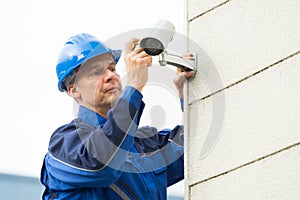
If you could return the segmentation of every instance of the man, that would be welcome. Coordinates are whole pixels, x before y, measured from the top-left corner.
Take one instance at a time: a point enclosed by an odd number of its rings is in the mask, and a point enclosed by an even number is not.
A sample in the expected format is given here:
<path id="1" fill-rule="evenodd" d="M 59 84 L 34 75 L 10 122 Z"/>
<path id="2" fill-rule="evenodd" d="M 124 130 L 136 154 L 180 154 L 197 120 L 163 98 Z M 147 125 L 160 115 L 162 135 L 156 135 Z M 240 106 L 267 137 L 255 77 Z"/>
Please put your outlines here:
<path id="1" fill-rule="evenodd" d="M 121 55 L 121 50 L 110 50 L 100 41 L 90 34 L 79 34 L 70 38 L 66 43 L 59 57 L 57 66 L 58 84 L 59 91 L 64 91 L 74 98 L 79 105 L 78 117 L 69 123 L 58 128 L 51 137 L 41 173 L 41 181 L 45 187 L 42 199 L 102 199 L 106 200 L 113 199 L 166 199 L 166 188 L 171 185 L 183 179 L 183 133 L 182 126 L 178 126 L 171 130 L 166 130 L 159 132 L 153 127 L 138 127 L 139 122 L 144 106 L 141 92 L 148 80 L 148 68 L 152 62 L 152 57 L 148 55 L 141 49 L 131 50 L 132 43 L 138 41 L 134 39 L 126 45 L 126 53 L 124 57 L 127 73 L 127 86 L 122 90 L 120 77 L 116 72 L 116 65 Z M 193 75 L 193 73 L 180 72 L 174 80 L 179 93 L 180 98 L 183 98 L 183 80 Z"/>

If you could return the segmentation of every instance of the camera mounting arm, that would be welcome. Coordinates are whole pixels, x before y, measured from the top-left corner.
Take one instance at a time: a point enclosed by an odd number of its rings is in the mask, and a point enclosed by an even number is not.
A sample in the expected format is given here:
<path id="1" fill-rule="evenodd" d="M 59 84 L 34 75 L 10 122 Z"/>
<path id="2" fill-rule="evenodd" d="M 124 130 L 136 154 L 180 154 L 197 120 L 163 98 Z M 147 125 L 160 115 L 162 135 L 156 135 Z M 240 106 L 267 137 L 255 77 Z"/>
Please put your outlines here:
<path id="1" fill-rule="evenodd" d="M 171 53 L 170 53 L 165 50 L 160 54 L 159 55 L 159 62 L 161 66 L 163 66 L 168 65 L 166 64 L 172 65 L 181 69 L 184 71 L 188 72 L 189 71 L 197 71 L 196 63 L 197 59 L 196 54 L 195 57 L 191 60 L 187 59 L 179 55 L 178 55 Z"/>

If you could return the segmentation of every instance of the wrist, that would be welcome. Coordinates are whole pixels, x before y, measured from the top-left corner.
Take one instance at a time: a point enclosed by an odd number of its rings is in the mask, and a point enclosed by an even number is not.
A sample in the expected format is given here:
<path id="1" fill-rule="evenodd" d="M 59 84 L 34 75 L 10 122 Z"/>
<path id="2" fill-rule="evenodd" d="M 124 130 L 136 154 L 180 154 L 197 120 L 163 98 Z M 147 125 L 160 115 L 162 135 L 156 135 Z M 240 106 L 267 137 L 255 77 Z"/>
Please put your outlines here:
<path id="1" fill-rule="evenodd" d="M 141 92 L 144 86 L 137 85 L 135 84 L 128 83 L 125 85 L 130 86 L 134 88 L 140 92 Z"/>
<path id="2" fill-rule="evenodd" d="M 179 97 L 181 99 L 183 99 L 184 98 L 183 91 L 178 91 Z"/>

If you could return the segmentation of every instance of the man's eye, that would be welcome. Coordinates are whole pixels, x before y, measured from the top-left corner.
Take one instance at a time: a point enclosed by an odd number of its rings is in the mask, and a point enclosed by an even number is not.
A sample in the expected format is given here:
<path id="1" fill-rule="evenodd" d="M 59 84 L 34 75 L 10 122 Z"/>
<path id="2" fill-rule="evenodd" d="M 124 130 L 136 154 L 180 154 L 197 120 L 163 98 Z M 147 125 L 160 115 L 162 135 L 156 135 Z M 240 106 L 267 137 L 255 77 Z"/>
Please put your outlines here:
<path id="1" fill-rule="evenodd" d="M 101 70 L 96 70 L 98 71 L 94 71 L 91 75 L 93 76 L 97 76 L 101 75 L 103 71 Z"/>
<path id="2" fill-rule="evenodd" d="M 116 65 L 114 64 L 110 64 L 108 68 L 111 72 L 116 72 Z"/>

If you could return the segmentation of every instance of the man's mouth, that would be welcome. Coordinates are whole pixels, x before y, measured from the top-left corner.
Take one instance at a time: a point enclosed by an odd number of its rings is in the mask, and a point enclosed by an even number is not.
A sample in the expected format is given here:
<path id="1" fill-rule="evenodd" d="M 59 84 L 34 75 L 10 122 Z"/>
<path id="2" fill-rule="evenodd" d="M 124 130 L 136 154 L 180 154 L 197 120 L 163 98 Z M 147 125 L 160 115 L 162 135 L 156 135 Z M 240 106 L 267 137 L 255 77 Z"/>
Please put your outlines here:
<path id="1" fill-rule="evenodd" d="M 108 89 L 104 92 L 107 93 L 113 93 L 121 90 L 117 87 L 112 87 Z"/>

